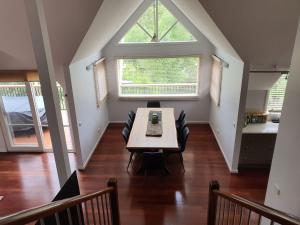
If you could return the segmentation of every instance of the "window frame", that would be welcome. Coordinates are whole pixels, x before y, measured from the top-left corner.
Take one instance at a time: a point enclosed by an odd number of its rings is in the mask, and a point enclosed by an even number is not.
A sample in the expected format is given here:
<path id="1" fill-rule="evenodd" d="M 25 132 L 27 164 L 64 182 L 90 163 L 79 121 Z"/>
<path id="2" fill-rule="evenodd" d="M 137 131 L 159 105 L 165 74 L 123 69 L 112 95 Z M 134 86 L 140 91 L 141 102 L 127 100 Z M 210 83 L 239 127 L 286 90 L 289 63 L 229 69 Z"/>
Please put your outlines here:
<path id="1" fill-rule="evenodd" d="M 116 57 L 116 61 L 115 59 L 116 65 L 116 70 L 118 94 L 118 99 L 123 100 L 152 100 L 150 99 L 159 100 L 199 100 L 200 96 L 199 91 L 199 86 L 201 63 L 201 56 L 199 55 L 173 55 L 171 56 L 140 56 L 142 57 L 136 56 L 120 57 Z M 125 96 L 121 94 L 121 78 L 119 69 L 120 69 L 119 65 L 118 64 L 119 60 L 130 59 L 148 59 L 169 58 L 183 58 L 186 57 L 191 57 L 198 58 L 198 65 L 197 72 L 198 70 L 196 84 L 197 84 L 196 89 L 196 94 L 188 95 L 189 94 L 181 95 L 145 95 L 133 96 L 135 95 L 129 96 Z M 158 44 L 162 44 L 160 43 L 155 43 Z"/>

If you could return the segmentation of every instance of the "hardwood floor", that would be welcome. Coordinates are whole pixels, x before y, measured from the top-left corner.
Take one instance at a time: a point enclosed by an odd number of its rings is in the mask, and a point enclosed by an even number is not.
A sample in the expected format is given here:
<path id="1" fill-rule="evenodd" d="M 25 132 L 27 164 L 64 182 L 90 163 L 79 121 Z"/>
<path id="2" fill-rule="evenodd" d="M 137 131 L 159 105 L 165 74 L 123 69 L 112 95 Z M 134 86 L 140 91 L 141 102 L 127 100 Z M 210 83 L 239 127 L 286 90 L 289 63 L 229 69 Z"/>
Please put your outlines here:
<path id="1" fill-rule="evenodd" d="M 96 191 L 105 187 L 106 180 L 110 177 L 117 177 L 118 181 L 121 219 L 121 225 L 144 225 L 181 224 L 196 225 L 206 224 L 206 214 L 208 198 L 208 184 L 210 180 L 215 179 L 219 181 L 222 189 L 263 203 L 268 177 L 269 170 L 243 170 L 238 174 L 230 174 L 211 130 L 208 125 L 189 125 L 191 133 L 184 156 L 184 161 L 186 172 L 182 173 L 179 160 L 175 155 L 167 159 L 167 166 L 172 172 L 172 176 L 165 176 L 159 171 L 154 171 L 146 177 L 136 175 L 132 170 L 136 170 L 141 160 L 138 156 L 134 161 L 128 174 L 126 168 L 129 156 L 121 135 L 122 125 L 115 124 L 109 126 L 85 171 L 79 173 L 79 177 L 82 193 Z M 53 154 L 0 154 L 0 195 L 4 195 L 4 199 L 0 203 L 0 216 L 49 202 L 58 190 L 58 182 Z M 70 154 L 71 166 L 75 168 L 75 155 Z"/>

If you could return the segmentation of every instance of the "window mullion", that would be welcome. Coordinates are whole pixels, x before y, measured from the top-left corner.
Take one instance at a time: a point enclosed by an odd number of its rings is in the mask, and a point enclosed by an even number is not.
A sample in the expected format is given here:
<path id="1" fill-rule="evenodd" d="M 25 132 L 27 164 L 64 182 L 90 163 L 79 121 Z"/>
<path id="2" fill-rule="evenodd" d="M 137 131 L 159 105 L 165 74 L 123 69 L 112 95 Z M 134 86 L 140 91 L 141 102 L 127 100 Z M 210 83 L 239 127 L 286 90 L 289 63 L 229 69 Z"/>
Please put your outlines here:
<path id="1" fill-rule="evenodd" d="M 153 38 L 151 34 L 145 29 L 147 28 L 144 28 L 138 21 L 137 23 L 138 27 L 139 27 L 151 38 Z"/>
<path id="2" fill-rule="evenodd" d="M 163 34 L 162 37 L 158 40 L 161 41 L 173 28 L 177 25 L 178 21 L 177 21 L 165 32 L 164 36 Z"/>

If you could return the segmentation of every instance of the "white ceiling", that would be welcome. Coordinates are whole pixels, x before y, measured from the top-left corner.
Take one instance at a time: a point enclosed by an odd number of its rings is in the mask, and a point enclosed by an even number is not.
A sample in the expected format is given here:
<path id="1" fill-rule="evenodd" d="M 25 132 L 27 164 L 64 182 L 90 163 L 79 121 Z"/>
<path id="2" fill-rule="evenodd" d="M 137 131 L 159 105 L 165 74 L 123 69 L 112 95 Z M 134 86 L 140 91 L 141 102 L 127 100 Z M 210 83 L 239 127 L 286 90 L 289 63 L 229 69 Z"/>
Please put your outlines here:
<path id="1" fill-rule="evenodd" d="M 256 0 L 246 1 L 228 0 L 224 1 L 216 0 L 200 0 L 206 10 L 240 56 L 244 59 L 248 59 L 252 64 L 257 66 L 268 67 L 275 64 L 279 66 L 289 66 L 291 57 L 300 9 L 300 0 Z M 103 0 L 91 0 L 87 1 L 77 0 L 52 0 L 50 1 L 45 1 L 45 9 L 48 22 L 48 26 L 53 55 L 57 64 L 66 65 L 70 63 L 96 14 Z M 0 5 L 0 69 L 31 69 L 36 68 L 28 25 L 25 12 L 24 0 L 1 0 Z M 178 5 L 183 0 L 176 0 Z M 185 0 L 184 3 L 191 1 Z"/>
<path id="2" fill-rule="evenodd" d="M 68 65 L 71 61 L 79 45 L 84 37 L 102 2 L 102 0 L 90 0 L 86 1 L 80 0 L 54 0 L 48 1 L 44 1 L 51 46 L 52 46 L 52 53 L 55 60 L 54 63 L 59 66 L 62 65 Z M 36 65 L 32 45 L 25 9 L 24 0 L 0 0 L 0 70 L 27 69 L 35 69 Z"/>
<path id="3" fill-rule="evenodd" d="M 224 1 L 220 0 L 199 0 L 215 22 L 242 58 L 250 62 L 255 67 L 269 68 L 276 64 L 280 67 L 286 67 L 290 65 L 291 58 L 297 29 L 298 19 L 300 12 L 300 0 L 228 0 Z"/>

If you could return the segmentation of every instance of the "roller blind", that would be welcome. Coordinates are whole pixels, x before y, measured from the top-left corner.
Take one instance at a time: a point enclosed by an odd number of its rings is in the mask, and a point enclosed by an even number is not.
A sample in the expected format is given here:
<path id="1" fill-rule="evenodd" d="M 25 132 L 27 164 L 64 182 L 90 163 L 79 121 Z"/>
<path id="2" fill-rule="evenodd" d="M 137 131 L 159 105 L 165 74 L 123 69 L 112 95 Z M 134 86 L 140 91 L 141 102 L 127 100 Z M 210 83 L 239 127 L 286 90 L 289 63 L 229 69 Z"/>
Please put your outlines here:
<path id="1" fill-rule="evenodd" d="M 281 75 L 281 76 L 275 84 L 274 84 L 269 93 L 268 106 L 268 111 L 276 111 L 280 112 L 282 109 L 285 95 L 288 77 L 287 74 L 283 74 L 285 75 Z"/>
<path id="2" fill-rule="evenodd" d="M 108 92 L 107 91 L 106 70 L 105 66 L 105 62 L 104 58 L 100 60 L 95 64 L 94 65 L 94 71 L 95 87 L 97 102 L 97 107 L 100 107 L 101 103 L 104 101 L 107 96 Z"/>
<path id="3" fill-rule="evenodd" d="M 211 78 L 210 95 L 213 102 L 218 106 L 220 105 L 221 84 L 222 82 L 222 62 L 218 59 L 215 57 L 213 57 L 212 74 Z"/>
<path id="4" fill-rule="evenodd" d="M 0 82 L 17 82 L 34 81 L 39 81 L 39 75 L 37 71 L 35 70 L 3 70 L 1 71 L 0 72 Z"/>

